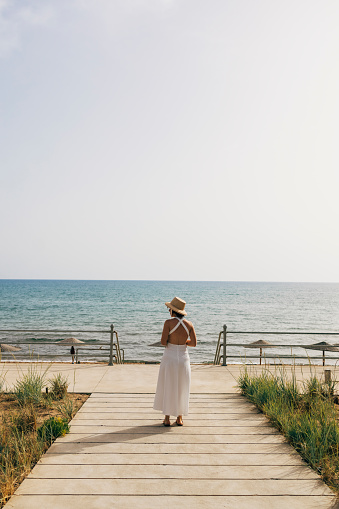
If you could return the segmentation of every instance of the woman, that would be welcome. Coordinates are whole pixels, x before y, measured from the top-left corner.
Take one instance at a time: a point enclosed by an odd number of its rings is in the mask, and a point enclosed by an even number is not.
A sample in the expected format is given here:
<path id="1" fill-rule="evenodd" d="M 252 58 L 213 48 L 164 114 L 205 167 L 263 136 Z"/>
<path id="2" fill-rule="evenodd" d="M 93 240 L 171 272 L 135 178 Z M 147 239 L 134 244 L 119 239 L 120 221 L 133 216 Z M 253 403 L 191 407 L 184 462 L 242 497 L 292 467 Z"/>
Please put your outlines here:
<path id="1" fill-rule="evenodd" d="M 72 359 L 72 364 L 74 364 L 75 354 L 75 349 L 73 345 L 72 344 L 70 351 L 70 352 Z"/>
<path id="2" fill-rule="evenodd" d="M 153 408 L 161 411 L 165 414 L 165 418 L 163 422 L 164 426 L 170 426 L 170 415 L 177 415 L 176 424 L 182 426 L 183 424 L 182 415 L 187 415 L 189 407 L 190 377 L 191 376 L 190 363 L 187 346 L 195 347 L 197 341 L 193 324 L 184 318 L 187 314 L 184 310 L 186 302 L 176 297 L 170 302 L 164 303 L 169 309 L 171 318 L 165 321 L 161 339 L 161 344 L 166 347 L 160 366 L 157 386 Z"/>

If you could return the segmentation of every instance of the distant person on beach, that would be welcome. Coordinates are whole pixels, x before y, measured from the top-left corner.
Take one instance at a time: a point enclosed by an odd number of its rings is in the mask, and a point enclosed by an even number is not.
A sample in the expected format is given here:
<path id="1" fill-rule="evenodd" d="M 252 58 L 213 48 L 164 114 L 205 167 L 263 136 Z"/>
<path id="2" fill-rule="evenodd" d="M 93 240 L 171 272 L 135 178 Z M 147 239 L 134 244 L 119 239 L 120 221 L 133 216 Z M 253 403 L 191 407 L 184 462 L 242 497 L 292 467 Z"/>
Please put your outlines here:
<path id="1" fill-rule="evenodd" d="M 72 364 L 74 364 L 75 354 L 75 349 L 73 345 L 72 344 L 70 351 L 70 353 L 72 357 Z"/>
<path id="2" fill-rule="evenodd" d="M 153 409 L 162 411 L 165 417 L 163 422 L 164 426 L 170 426 L 170 415 L 176 416 L 176 424 L 182 427 L 183 423 L 182 415 L 188 415 L 189 405 L 190 383 L 191 374 L 190 363 L 187 346 L 195 347 L 197 342 L 196 336 L 193 324 L 184 318 L 187 314 L 184 309 L 186 302 L 176 296 L 171 302 L 164 303 L 169 309 L 171 318 L 165 321 L 161 339 L 161 344 L 166 347 L 161 361 Z"/>

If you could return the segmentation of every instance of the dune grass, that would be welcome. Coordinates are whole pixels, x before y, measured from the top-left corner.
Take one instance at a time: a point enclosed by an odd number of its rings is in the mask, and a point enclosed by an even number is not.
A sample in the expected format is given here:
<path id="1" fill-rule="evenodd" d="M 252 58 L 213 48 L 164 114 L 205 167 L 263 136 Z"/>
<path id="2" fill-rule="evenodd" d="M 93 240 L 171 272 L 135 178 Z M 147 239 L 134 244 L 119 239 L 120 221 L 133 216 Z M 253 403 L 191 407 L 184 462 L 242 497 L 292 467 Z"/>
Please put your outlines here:
<path id="1" fill-rule="evenodd" d="M 62 399 L 66 396 L 68 388 L 68 379 L 60 373 L 58 373 L 53 377 L 49 379 L 49 383 L 51 391 L 52 394 L 55 399 Z"/>
<path id="2" fill-rule="evenodd" d="M 5 504 L 42 455 L 49 447 L 57 437 L 62 436 L 69 431 L 68 423 L 87 397 L 67 393 L 67 380 L 59 374 L 52 379 L 47 381 L 46 371 L 42 372 L 31 366 L 27 373 L 22 375 L 18 380 L 11 393 L 1 392 L 5 380 L 0 388 L 0 404 L 3 408 L 0 430 L 0 509 Z M 48 394 L 41 391 L 49 385 Z"/>
<path id="3" fill-rule="evenodd" d="M 17 400 L 20 405 L 24 406 L 28 404 L 34 404 L 39 405 L 43 398 L 42 393 L 43 389 L 46 384 L 46 375 L 48 368 L 44 371 L 40 371 L 39 368 L 33 364 L 29 366 L 27 373 L 21 375 L 21 376 L 17 381 L 14 387 L 13 393 Z"/>
<path id="4" fill-rule="evenodd" d="M 324 481 L 335 491 L 339 493 L 339 438 L 338 411 L 334 401 L 334 392 L 335 382 L 326 383 L 320 380 L 314 375 L 303 383 L 303 387 L 299 389 L 294 373 L 290 379 L 284 371 L 273 373 L 266 371 L 259 375 L 254 374 L 250 375 L 246 367 L 237 381 L 242 394 L 257 406 L 269 419 L 273 425 L 283 433 L 289 442 L 309 465 L 318 472 Z"/>

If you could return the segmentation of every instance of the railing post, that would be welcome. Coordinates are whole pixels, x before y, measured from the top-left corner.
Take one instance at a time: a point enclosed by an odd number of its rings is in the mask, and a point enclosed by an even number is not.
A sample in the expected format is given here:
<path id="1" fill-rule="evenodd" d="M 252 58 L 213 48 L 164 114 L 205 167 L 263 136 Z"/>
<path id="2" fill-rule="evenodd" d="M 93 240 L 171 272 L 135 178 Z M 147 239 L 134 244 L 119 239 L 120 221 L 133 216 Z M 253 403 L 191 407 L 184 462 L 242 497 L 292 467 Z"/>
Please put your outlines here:
<path id="1" fill-rule="evenodd" d="M 227 365 L 226 360 L 226 344 L 227 330 L 227 326 L 225 325 L 223 325 L 223 364 L 221 365 L 225 366 Z"/>
<path id="2" fill-rule="evenodd" d="M 111 324 L 110 329 L 110 347 L 109 364 L 107 365 L 112 366 L 113 366 L 113 349 L 114 331 L 114 326 L 115 325 Z"/>

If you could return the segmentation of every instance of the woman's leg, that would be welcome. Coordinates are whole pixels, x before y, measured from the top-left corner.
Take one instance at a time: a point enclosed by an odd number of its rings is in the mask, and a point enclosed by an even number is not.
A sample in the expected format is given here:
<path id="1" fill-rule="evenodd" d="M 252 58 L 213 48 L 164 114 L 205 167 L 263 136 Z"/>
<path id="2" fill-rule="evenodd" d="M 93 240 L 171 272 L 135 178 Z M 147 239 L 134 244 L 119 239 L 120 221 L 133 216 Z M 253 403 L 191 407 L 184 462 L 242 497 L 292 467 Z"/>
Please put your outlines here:
<path id="1" fill-rule="evenodd" d="M 170 417 L 169 415 L 165 415 L 165 420 L 164 418 L 163 424 L 166 426 L 170 426 L 171 422 L 170 424 Z"/>
<path id="2" fill-rule="evenodd" d="M 177 425 L 182 426 L 183 424 L 182 415 L 178 415 L 176 421 Z"/>

